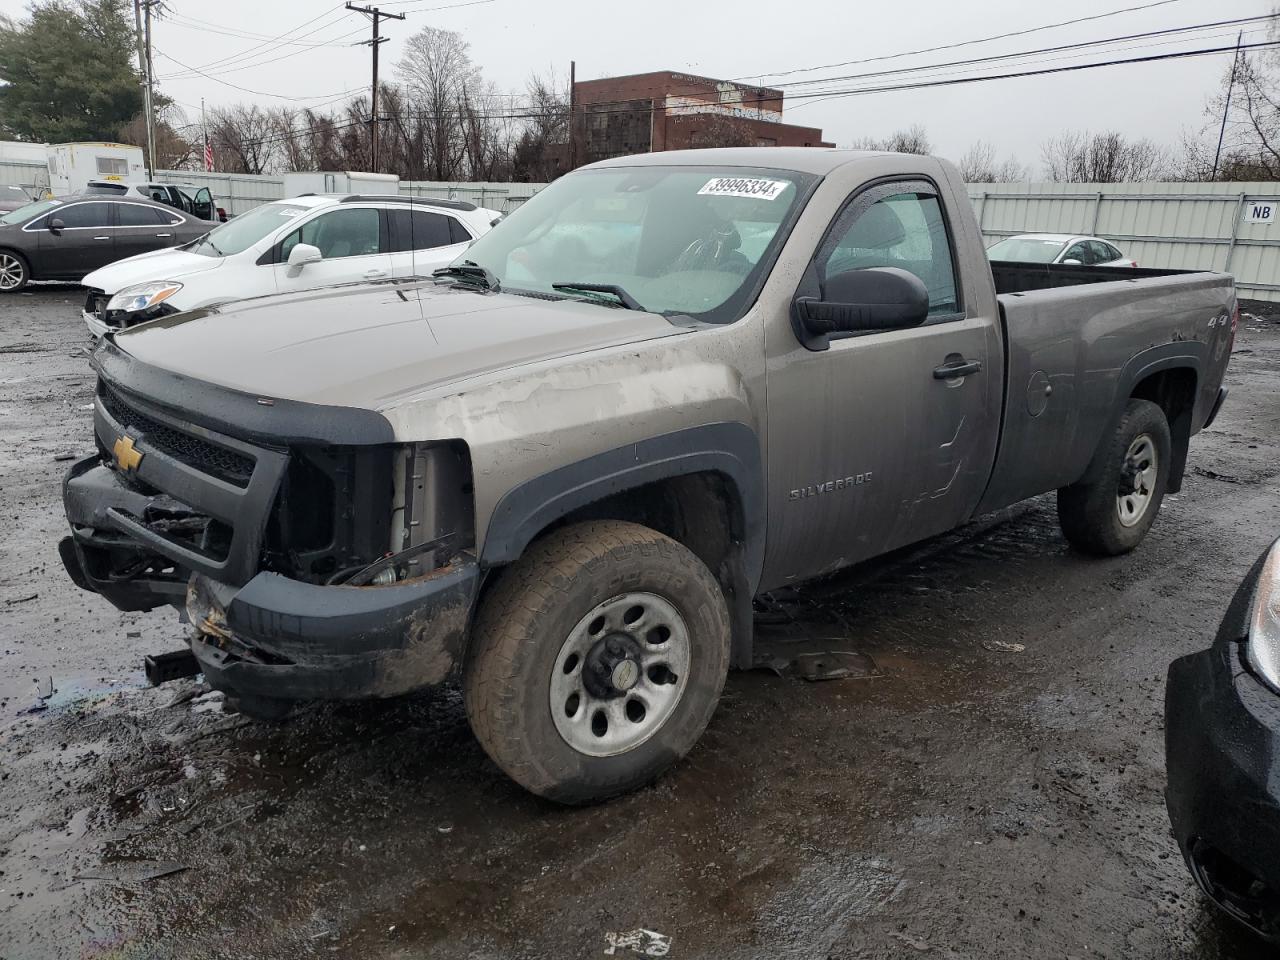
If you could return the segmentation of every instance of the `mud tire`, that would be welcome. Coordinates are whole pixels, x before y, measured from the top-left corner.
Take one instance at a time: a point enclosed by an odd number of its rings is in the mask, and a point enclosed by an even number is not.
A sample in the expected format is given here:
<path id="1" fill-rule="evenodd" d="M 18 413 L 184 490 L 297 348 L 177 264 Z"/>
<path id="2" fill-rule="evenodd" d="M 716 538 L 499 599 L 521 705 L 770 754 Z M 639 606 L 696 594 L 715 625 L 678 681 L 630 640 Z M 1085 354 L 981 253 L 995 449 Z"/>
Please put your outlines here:
<path id="1" fill-rule="evenodd" d="M 1058 490 L 1057 505 L 1060 526 L 1069 543 L 1083 552 L 1101 556 L 1116 556 L 1131 551 L 1143 540 L 1157 516 L 1166 490 L 1172 457 L 1172 444 L 1169 426 L 1163 410 L 1156 404 L 1146 400 L 1130 399 L 1112 436 L 1104 442 L 1090 482 L 1075 484 Z M 1135 440 L 1145 434 L 1150 437 L 1156 450 L 1156 478 L 1149 500 L 1138 522 L 1125 526 L 1116 504 L 1127 454 Z"/>
<path id="2" fill-rule="evenodd" d="M 685 546 L 647 527 L 623 521 L 593 521 L 562 528 L 533 543 L 518 561 L 509 567 L 483 601 L 475 622 L 472 647 L 463 679 L 465 705 L 471 727 L 486 753 L 508 776 L 533 793 L 564 804 L 582 804 L 605 799 L 648 784 L 689 751 L 705 729 L 717 705 L 727 673 L 730 653 L 730 620 L 724 597 L 710 570 Z M 603 602 L 634 590 L 660 596 L 676 608 L 688 627 L 690 657 L 686 685 L 670 716 L 644 742 L 613 756 L 589 756 L 571 747 L 557 729 L 549 704 L 551 677 L 564 642 L 582 618 Z"/>

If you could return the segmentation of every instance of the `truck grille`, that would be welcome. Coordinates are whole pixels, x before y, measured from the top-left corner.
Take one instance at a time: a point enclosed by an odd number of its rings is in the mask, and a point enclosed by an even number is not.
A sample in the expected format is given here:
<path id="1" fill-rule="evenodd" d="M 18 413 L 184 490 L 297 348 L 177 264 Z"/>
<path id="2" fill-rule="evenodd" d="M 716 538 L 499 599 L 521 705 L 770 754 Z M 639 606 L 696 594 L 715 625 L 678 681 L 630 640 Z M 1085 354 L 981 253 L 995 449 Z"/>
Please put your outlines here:
<path id="1" fill-rule="evenodd" d="M 170 427 L 134 409 L 109 388 L 104 386 L 99 393 L 99 401 L 107 413 L 123 426 L 132 428 L 145 437 L 148 443 L 174 459 L 241 488 L 248 487 L 255 463 L 251 458 L 198 437 Z"/>

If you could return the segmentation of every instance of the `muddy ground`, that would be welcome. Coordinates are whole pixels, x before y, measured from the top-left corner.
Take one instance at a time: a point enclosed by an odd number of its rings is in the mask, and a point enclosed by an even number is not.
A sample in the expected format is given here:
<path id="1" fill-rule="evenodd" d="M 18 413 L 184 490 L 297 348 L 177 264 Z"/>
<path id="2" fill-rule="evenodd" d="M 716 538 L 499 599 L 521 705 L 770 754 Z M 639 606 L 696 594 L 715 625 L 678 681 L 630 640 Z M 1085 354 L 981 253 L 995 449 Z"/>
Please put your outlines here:
<path id="1" fill-rule="evenodd" d="M 784 660 L 797 640 L 870 657 L 875 675 L 816 684 L 763 671 L 731 675 L 720 710 L 694 754 L 654 787 L 595 809 L 564 810 L 526 795 L 496 772 L 469 733 L 457 690 L 384 704 L 308 706 L 284 726 L 234 716 L 189 681 L 150 690 L 138 669 L 143 654 L 176 648 L 181 633 L 171 612 L 124 615 L 70 585 L 59 564 L 61 458 L 90 451 L 90 385 L 76 288 L 46 288 L 0 305 L 0 958 L 564 958 L 604 956 L 612 934 L 644 928 L 669 936 L 671 958 L 1254 958 L 1268 953 L 1214 915 L 1193 888 L 1170 835 L 1163 804 L 1162 695 L 1168 661 L 1206 645 L 1237 581 L 1280 527 L 1280 328 L 1245 324 L 1227 380 L 1233 392 L 1217 424 L 1194 442 L 1185 491 L 1169 500 L 1149 540 L 1132 556 L 1098 562 L 1071 552 L 1057 530 L 1051 497 L 985 520 L 895 562 L 774 598 L 761 612 L 761 628 Z M 53 686 L 47 710 L 23 713 Z"/>

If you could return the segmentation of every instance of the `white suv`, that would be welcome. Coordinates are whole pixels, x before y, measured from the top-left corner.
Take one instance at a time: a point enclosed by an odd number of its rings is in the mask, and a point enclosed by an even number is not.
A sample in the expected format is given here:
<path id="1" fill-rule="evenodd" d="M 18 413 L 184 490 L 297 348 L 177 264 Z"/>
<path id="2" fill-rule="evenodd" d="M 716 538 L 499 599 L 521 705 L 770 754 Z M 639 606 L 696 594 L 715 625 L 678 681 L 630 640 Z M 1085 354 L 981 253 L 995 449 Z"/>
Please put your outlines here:
<path id="1" fill-rule="evenodd" d="M 87 275 L 82 282 L 90 289 L 82 316 L 94 337 L 168 314 L 254 297 L 350 283 L 424 276 L 456 259 L 472 240 L 487 232 L 502 214 L 464 202 L 388 196 L 306 195 L 264 204 L 217 227 L 189 244 L 119 260 Z"/>

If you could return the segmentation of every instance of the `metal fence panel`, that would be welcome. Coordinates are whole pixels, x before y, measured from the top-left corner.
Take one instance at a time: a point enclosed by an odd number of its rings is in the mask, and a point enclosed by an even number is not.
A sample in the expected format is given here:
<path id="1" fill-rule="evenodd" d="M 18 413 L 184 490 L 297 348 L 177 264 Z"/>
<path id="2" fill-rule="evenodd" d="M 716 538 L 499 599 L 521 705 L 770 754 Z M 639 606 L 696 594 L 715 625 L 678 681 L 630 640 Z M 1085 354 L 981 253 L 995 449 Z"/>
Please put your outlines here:
<path id="1" fill-rule="evenodd" d="M 547 185 L 543 183 L 513 183 L 402 181 L 399 186 L 401 195 L 467 201 L 482 207 L 493 209 L 504 214 L 509 213 Z"/>
<path id="2" fill-rule="evenodd" d="M 1017 233 L 1072 233 L 1096 235 L 1113 242 L 1143 266 L 1230 272 L 1245 298 L 1280 301 L 1280 183 L 1153 183 L 1097 184 L 1021 183 L 969 185 L 969 194 L 987 244 Z M 1266 222 L 1252 222 L 1247 214 L 1255 204 L 1272 205 L 1272 218 Z"/>

